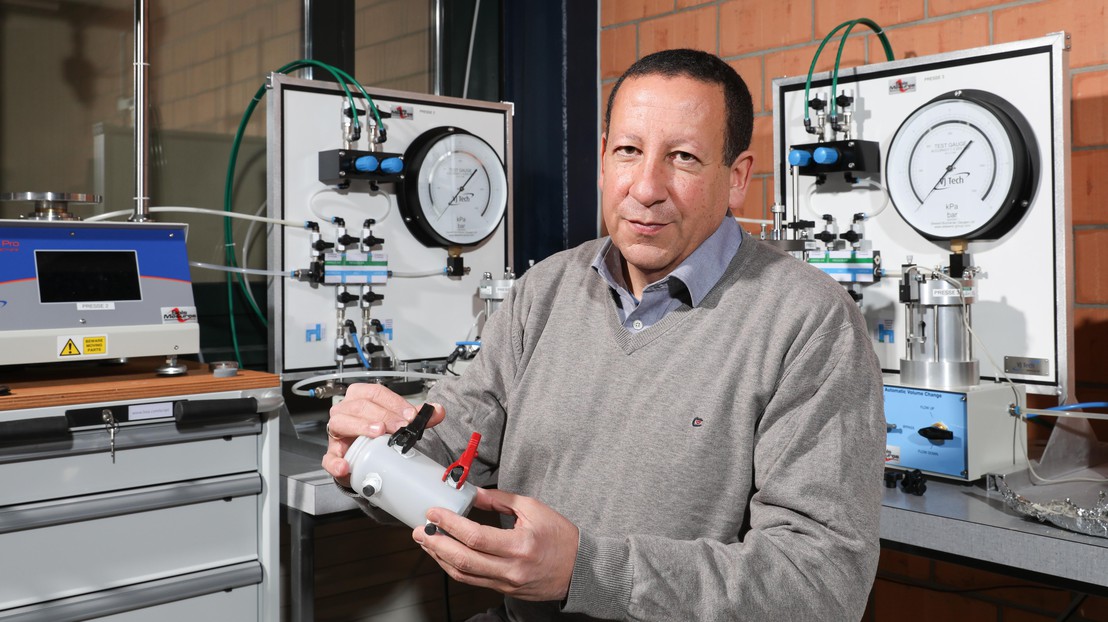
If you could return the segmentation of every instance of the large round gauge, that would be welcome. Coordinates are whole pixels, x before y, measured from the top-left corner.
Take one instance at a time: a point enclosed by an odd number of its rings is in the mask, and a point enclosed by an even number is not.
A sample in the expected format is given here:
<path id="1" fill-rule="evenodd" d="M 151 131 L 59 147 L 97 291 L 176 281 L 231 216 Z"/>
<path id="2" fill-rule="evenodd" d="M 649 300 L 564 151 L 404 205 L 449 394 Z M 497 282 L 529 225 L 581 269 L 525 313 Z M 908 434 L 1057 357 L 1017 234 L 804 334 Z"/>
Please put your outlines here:
<path id="1" fill-rule="evenodd" d="M 998 239 L 1016 225 L 1027 210 L 1035 190 L 1039 173 L 1038 150 L 1032 130 L 1020 112 L 1004 99 L 986 92 L 966 89 L 946 93 L 917 108 L 901 125 L 892 139 L 886 159 L 886 186 L 895 207 L 905 221 L 928 239 Z"/>
<path id="2" fill-rule="evenodd" d="M 455 127 L 441 127 L 426 131 L 413 141 L 405 153 L 405 179 L 398 200 L 403 217 L 413 235 L 426 245 L 448 247 L 477 245 L 494 233 L 506 211 L 508 192 L 507 179 L 504 165 L 490 145 L 479 137 Z"/>

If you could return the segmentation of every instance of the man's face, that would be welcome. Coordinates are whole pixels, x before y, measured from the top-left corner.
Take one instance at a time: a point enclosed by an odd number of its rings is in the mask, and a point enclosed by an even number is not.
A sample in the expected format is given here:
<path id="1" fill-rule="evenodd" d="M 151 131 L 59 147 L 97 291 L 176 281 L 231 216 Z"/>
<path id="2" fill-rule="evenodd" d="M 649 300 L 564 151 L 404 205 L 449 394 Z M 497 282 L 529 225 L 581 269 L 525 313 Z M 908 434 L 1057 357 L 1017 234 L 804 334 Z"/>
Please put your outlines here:
<path id="1" fill-rule="evenodd" d="M 600 182 L 602 193 L 602 213 L 609 235 L 624 257 L 632 291 L 640 296 L 644 286 L 669 274 L 717 229 L 728 209 L 740 206 L 749 180 L 752 158 L 748 151 L 741 154 L 732 162 L 722 162 L 726 127 L 723 87 L 681 76 L 646 75 L 625 79 L 612 105 L 608 133 L 603 137 Z"/>

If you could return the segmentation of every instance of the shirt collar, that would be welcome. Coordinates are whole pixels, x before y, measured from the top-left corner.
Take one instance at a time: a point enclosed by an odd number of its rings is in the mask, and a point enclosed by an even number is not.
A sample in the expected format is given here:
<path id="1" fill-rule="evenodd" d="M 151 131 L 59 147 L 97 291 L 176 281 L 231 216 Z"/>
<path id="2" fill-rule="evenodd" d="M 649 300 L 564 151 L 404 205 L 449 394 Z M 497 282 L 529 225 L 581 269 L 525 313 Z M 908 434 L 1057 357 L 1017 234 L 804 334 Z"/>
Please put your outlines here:
<path id="1" fill-rule="evenodd" d="M 692 306 L 696 307 L 720 279 L 742 242 L 743 232 L 737 221 L 730 217 L 725 217 L 718 228 L 703 242 L 676 268 L 668 275 L 659 280 L 659 284 L 673 276 L 687 288 Z M 609 237 L 604 242 L 599 249 L 591 265 L 606 282 L 614 289 L 627 291 L 628 286 L 624 281 L 622 273 L 622 256 Z"/>

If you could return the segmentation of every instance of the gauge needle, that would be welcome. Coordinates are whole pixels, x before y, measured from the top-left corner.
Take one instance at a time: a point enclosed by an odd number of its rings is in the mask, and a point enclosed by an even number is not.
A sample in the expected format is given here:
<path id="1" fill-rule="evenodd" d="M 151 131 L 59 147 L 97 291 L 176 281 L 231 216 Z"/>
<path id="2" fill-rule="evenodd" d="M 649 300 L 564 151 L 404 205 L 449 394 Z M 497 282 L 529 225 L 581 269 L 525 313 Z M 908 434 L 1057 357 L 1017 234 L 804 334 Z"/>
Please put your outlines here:
<path id="1" fill-rule="evenodd" d="M 939 186 L 944 178 L 951 172 L 958 161 L 964 154 L 972 144 L 974 140 L 970 139 L 950 164 L 945 168 L 944 172 L 940 177 L 932 189 L 928 193 L 921 202 L 921 206 L 925 203 L 930 196 Z"/>
<path id="2" fill-rule="evenodd" d="M 477 171 L 476 167 L 466 180 L 459 188 L 457 192 L 448 204 L 449 205 L 453 205 L 458 197 L 464 190 L 469 181 L 473 178 Z"/>

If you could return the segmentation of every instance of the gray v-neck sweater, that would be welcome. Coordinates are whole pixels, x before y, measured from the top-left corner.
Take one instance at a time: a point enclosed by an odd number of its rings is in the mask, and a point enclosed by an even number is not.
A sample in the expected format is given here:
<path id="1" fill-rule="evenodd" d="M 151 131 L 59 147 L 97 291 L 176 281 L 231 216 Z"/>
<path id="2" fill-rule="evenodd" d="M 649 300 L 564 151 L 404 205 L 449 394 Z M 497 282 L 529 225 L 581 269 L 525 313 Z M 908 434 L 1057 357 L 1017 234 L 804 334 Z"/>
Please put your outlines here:
<path id="1" fill-rule="evenodd" d="M 482 351 L 461 378 L 440 382 L 428 398 L 446 406 L 447 420 L 429 432 L 419 447 L 445 464 L 460 454 L 473 430 L 484 436 L 470 481 L 537 498 L 575 522 L 581 534 L 568 598 L 562 604 L 506 600 L 511 619 L 750 620 L 857 620 L 862 615 L 879 554 L 878 522 L 885 433 L 880 372 L 860 314 L 841 286 L 815 269 L 747 236 L 717 285 L 695 309 L 684 305 L 637 335 L 620 326 L 611 292 L 590 265 L 600 240 L 560 253 L 528 270 L 485 328 Z"/>

